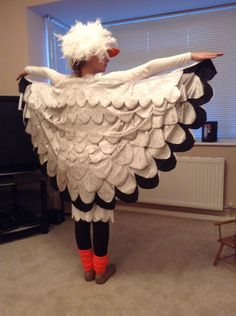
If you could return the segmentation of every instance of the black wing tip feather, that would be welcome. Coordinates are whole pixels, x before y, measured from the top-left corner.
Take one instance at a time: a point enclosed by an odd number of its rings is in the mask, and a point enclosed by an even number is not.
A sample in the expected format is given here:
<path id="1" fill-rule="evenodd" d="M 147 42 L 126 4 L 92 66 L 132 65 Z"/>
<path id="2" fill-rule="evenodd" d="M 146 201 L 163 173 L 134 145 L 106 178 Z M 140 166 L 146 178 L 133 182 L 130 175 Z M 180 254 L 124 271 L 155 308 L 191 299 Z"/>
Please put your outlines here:
<path id="1" fill-rule="evenodd" d="M 114 209 L 116 204 L 115 196 L 110 202 L 106 202 L 100 198 L 98 194 L 96 194 L 94 201 L 94 203 L 102 208 L 107 209 Z"/>
<path id="2" fill-rule="evenodd" d="M 174 152 L 172 152 L 170 157 L 167 159 L 155 159 L 155 160 L 158 170 L 166 172 L 171 170 L 175 168 L 177 161 L 176 163 L 176 159 L 173 153 Z"/>
<path id="3" fill-rule="evenodd" d="M 151 178 L 145 178 L 135 174 L 136 179 L 137 183 L 140 188 L 151 189 L 157 187 L 159 183 L 159 179 L 158 175 L 155 176 Z"/>
<path id="4" fill-rule="evenodd" d="M 24 93 L 26 89 L 29 84 L 32 84 L 32 82 L 28 80 L 24 77 L 22 77 L 19 82 L 18 85 L 18 90 L 20 93 Z"/>
<path id="5" fill-rule="evenodd" d="M 191 149 L 194 145 L 195 141 L 193 136 L 190 132 L 185 126 L 180 124 L 183 129 L 184 129 L 186 137 L 185 139 L 182 143 L 178 144 L 176 144 L 168 143 L 169 149 L 170 147 L 171 152 L 185 152 Z"/>
<path id="6" fill-rule="evenodd" d="M 200 106 L 210 101 L 213 96 L 213 90 L 211 86 L 208 82 L 210 80 L 217 74 L 217 72 L 212 60 L 208 59 L 201 62 L 193 66 L 184 69 L 183 73 L 190 73 L 192 72 L 200 78 L 204 88 L 204 93 L 200 98 L 196 99 L 188 99 L 187 101 L 192 105 L 194 109 L 196 114 L 196 118 L 193 123 L 188 125 L 186 124 L 179 124 L 184 130 L 186 135 L 186 139 L 180 144 L 176 144 L 168 143 L 169 146 L 172 153 L 175 152 L 182 152 L 190 150 L 194 145 L 194 139 L 192 135 L 188 129 L 197 129 L 203 126 L 207 119 L 207 115 L 205 110 Z"/>
<path id="7" fill-rule="evenodd" d="M 133 203 L 137 201 L 138 200 L 138 196 L 139 192 L 138 193 L 138 188 L 137 185 L 133 193 L 129 194 L 124 193 L 119 190 L 116 187 L 115 189 L 115 193 L 116 197 L 125 202 L 129 203 Z"/>
<path id="8" fill-rule="evenodd" d="M 202 61 L 195 65 L 184 69 L 183 73 L 189 73 L 194 72 L 201 80 L 206 82 L 207 81 L 211 80 L 217 73 L 216 69 L 211 59 L 209 59 Z"/>
<path id="9" fill-rule="evenodd" d="M 196 118 L 194 122 L 191 124 L 187 125 L 182 125 L 182 127 L 184 126 L 191 129 L 197 129 L 203 126 L 203 125 L 207 120 L 207 115 L 205 110 L 201 107 L 192 104 L 194 108 L 196 114 Z"/>

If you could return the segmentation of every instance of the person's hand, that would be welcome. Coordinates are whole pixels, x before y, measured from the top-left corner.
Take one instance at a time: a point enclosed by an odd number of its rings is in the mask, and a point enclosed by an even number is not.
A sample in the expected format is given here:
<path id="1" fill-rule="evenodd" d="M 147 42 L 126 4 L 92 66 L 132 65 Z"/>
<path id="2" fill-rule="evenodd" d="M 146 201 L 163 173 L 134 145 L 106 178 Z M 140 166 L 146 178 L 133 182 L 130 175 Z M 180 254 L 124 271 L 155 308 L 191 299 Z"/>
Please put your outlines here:
<path id="1" fill-rule="evenodd" d="M 24 71 L 20 73 L 19 73 L 16 79 L 17 80 L 18 80 L 28 75 L 29 75 L 29 73 L 25 71 Z"/>
<path id="2" fill-rule="evenodd" d="M 192 52 L 191 55 L 191 59 L 197 61 L 203 61 L 203 60 L 216 58 L 224 55 L 224 53 L 220 52 L 221 53 L 213 52 Z"/>

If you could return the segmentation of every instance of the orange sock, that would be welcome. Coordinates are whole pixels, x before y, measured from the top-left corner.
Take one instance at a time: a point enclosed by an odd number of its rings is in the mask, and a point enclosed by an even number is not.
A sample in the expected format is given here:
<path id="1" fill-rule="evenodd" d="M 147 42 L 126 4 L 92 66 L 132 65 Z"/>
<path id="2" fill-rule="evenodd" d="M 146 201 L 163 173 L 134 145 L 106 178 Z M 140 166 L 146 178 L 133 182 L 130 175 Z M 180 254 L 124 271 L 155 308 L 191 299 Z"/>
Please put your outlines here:
<path id="1" fill-rule="evenodd" d="M 94 269 L 97 275 L 100 274 L 104 273 L 108 264 L 108 255 L 106 255 L 102 257 L 101 257 L 94 255 L 94 261 L 93 259 L 94 265 Z"/>
<path id="2" fill-rule="evenodd" d="M 93 270 L 93 253 L 92 249 L 82 250 L 78 249 L 82 265 L 85 271 L 88 272 L 92 270 Z"/>

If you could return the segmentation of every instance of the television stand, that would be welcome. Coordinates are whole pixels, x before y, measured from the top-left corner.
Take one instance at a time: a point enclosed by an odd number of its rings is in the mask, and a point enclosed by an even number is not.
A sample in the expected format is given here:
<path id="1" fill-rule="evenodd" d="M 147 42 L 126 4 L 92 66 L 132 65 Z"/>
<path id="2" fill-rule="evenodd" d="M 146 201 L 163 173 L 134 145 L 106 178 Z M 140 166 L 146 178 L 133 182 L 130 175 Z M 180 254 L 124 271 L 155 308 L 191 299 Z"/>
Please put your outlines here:
<path id="1" fill-rule="evenodd" d="M 37 233 L 48 233 L 49 227 L 47 211 L 47 177 L 43 176 L 36 171 L 32 172 L 25 172 L 8 175 L 0 175 L 0 242 L 3 242 L 28 236 Z M 28 186 L 38 186 L 37 190 L 30 190 L 28 194 L 24 193 L 28 191 L 25 191 L 21 189 Z M 40 205 L 40 209 L 36 208 Z M 28 206 L 24 205 L 28 203 Z"/>

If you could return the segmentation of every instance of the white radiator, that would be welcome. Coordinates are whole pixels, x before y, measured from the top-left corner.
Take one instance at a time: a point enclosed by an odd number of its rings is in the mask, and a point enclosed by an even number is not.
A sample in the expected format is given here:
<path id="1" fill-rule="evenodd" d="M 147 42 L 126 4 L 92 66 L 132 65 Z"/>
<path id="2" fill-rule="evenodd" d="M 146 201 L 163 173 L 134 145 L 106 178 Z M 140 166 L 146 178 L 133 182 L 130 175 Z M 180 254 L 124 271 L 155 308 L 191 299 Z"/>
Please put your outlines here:
<path id="1" fill-rule="evenodd" d="M 160 184 L 154 189 L 149 190 L 145 189 L 140 189 L 139 198 L 139 202 L 143 202 L 156 204 L 178 206 L 215 210 L 223 210 L 224 178 L 224 158 L 182 157 L 177 157 L 177 165 L 175 169 L 169 172 L 159 172 Z"/>

